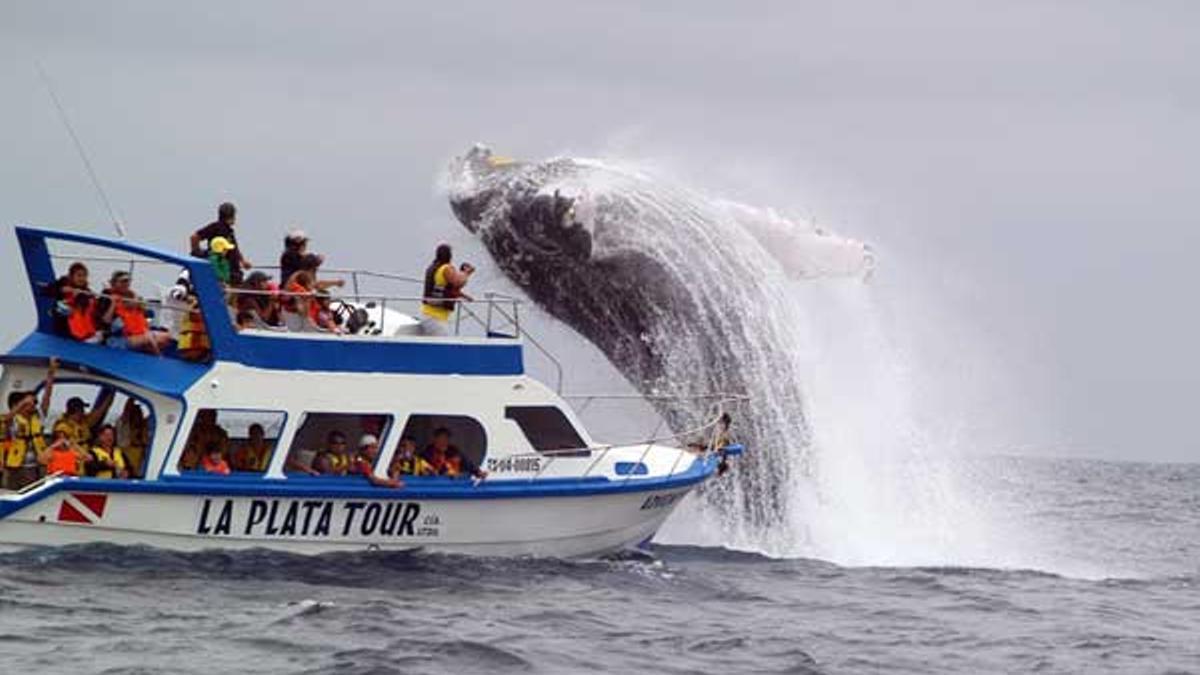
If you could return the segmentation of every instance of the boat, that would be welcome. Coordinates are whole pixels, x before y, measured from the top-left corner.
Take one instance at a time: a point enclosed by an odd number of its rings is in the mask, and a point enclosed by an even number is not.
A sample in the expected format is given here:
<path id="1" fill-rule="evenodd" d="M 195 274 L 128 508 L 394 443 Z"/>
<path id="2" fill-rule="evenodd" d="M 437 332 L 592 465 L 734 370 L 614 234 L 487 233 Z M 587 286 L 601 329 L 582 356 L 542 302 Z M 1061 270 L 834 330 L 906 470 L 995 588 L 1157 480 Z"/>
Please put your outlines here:
<path id="1" fill-rule="evenodd" d="M 467 555 L 589 557 L 614 553 L 649 541 L 687 494 L 710 479 L 743 448 L 729 441 L 727 409 L 737 397 L 713 396 L 712 416 L 686 433 L 704 442 L 681 445 L 682 434 L 619 445 L 593 441 L 561 391 L 561 365 L 555 389 L 526 374 L 525 346 L 538 343 L 519 325 L 519 300 L 499 293 L 459 304 L 458 320 L 478 323 L 476 335 L 457 325 L 449 337 L 416 335 L 414 318 L 396 309 L 421 297 L 367 296 L 355 271 L 343 304 L 365 317 L 362 330 L 350 335 L 234 327 L 227 294 L 208 261 L 126 241 L 22 225 L 14 229 L 37 312 L 35 329 L 1 357 L 0 402 L 16 391 L 39 391 L 52 360 L 57 365 L 46 430 L 69 398 L 79 398 L 122 426 L 128 411 L 144 419 L 138 453 L 130 453 L 130 477 L 107 478 L 51 474 L 13 491 L 0 492 L 0 546 L 55 546 L 99 542 L 186 551 L 263 548 L 306 554 L 369 550 L 416 550 Z M 188 272 L 211 349 L 206 359 L 189 361 L 170 351 L 154 354 L 72 339 L 55 326 L 55 311 L 63 311 L 48 291 L 72 259 L 132 272 L 136 282 L 151 269 Z M 462 453 L 482 470 L 473 478 L 404 475 L 402 488 L 376 484 L 361 476 L 314 476 L 295 471 L 337 431 L 355 441 L 361 432 L 375 437 L 380 450 L 372 472 L 382 482 L 403 437 L 423 446 L 438 429 L 448 430 Z M 270 448 L 259 469 L 221 474 L 194 469 L 186 460 L 201 437 L 222 437 L 227 450 L 250 442 Z M 168 325 L 169 303 L 149 297 L 155 323 Z"/>

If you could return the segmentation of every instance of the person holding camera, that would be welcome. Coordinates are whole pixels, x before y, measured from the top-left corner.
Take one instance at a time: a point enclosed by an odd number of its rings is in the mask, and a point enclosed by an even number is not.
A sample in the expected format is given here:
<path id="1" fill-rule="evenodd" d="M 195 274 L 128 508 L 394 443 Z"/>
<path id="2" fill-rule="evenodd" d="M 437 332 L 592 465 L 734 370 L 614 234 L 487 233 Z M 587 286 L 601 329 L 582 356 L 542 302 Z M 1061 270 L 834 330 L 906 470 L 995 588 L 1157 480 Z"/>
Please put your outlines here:
<path id="1" fill-rule="evenodd" d="M 476 269 L 468 263 L 463 263 L 457 270 L 452 263 L 452 250 L 449 244 L 442 243 L 437 247 L 434 260 L 427 269 L 425 274 L 420 326 L 423 334 L 433 336 L 446 336 L 450 334 L 449 321 L 459 301 L 472 299 L 461 291 Z"/>

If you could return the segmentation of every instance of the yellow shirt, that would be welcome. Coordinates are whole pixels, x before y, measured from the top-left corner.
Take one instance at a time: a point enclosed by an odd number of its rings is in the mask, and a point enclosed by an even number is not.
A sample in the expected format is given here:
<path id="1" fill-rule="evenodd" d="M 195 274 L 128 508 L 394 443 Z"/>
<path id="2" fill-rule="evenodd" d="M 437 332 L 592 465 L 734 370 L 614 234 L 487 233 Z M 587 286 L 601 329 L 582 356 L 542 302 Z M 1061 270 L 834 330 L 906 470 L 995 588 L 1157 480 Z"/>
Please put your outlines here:
<path id="1" fill-rule="evenodd" d="M 449 321 L 451 315 L 453 310 L 441 307 L 436 307 L 424 302 L 420 305 L 422 313 L 432 318 L 443 321 Z M 449 265 L 449 263 L 440 266 L 434 273 L 434 287 L 447 288 L 446 270 Z"/>

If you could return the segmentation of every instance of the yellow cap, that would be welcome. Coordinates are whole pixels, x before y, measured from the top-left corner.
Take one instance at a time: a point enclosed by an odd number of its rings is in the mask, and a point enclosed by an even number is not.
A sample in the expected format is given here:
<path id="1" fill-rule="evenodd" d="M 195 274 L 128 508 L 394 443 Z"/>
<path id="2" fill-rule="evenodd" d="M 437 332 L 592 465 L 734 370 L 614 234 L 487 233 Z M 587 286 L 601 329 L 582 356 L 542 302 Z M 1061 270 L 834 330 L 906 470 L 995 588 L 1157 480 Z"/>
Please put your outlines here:
<path id="1" fill-rule="evenodd" d="M 209 243 L 209 250 L 214 253 L 219 254 L 223 254 L 237 247 L 225 237 L 213 237 Z"/>

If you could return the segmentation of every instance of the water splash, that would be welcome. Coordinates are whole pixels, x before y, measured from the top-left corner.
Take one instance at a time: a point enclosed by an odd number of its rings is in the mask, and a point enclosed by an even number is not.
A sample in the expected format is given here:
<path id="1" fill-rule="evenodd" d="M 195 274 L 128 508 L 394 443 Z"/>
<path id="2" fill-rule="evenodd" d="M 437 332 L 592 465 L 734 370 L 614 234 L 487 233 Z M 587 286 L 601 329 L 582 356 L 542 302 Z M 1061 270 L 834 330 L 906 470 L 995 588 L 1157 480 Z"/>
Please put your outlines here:
<path id="1" fill-rule="evenodd" d="M 580 330 L 645 394 L 740 390 L 753 398 L 737 424 L 750 449 L 731 478 L 707 486 L 661 534 L 662 541 L 722 545 L 780 556 L 816 557 L 847 564 L 1005 564 L 1015 547 L 997 557 L 995 533 L 977 499 L 959 486 L 953 458 L 944 453 L 946 438 L 932 438 L 913 409 L 913 378 L 903 354 L 892 342 L 871 285 L 863 282 L 875 265 L 871 248 L 779 212 L 714 197 L 680 185 L 650 169 L 621 162 L 561 158 L 539 163 L 504 162 L 502 172 L 476 171 L 468 161 L 452 167 L 448 188 L 457 213 L 480 236 L 506 273 L 546 310 Z M 587 261 L 573 263 L 627 274 L 631 266 L 650 268 L 664 287 L 666 301 L 638 307 L 638 332 L 624 344 L 611 337 L 631 331 L 625 315 L 606 306 L 608 295 L 639 292 L 637 285 L 615 282 L 581 308 L 560 296 L 546 296 L 529 275 L 555 262 L 544 255 L 568 228 L 574 241 L 587 232 Z M 563 220 L 531 218 L 525 205 L 538 196 L 570 200 L 572 212 Z M 675 430 L 692 426 L 708 411 L 671 404 L 658 408 Z M 562 267 L 562 283 L 569 286 L 573 268 Z M 601 316 L 599 321 L 582 321 L 581 313 Z"/>

